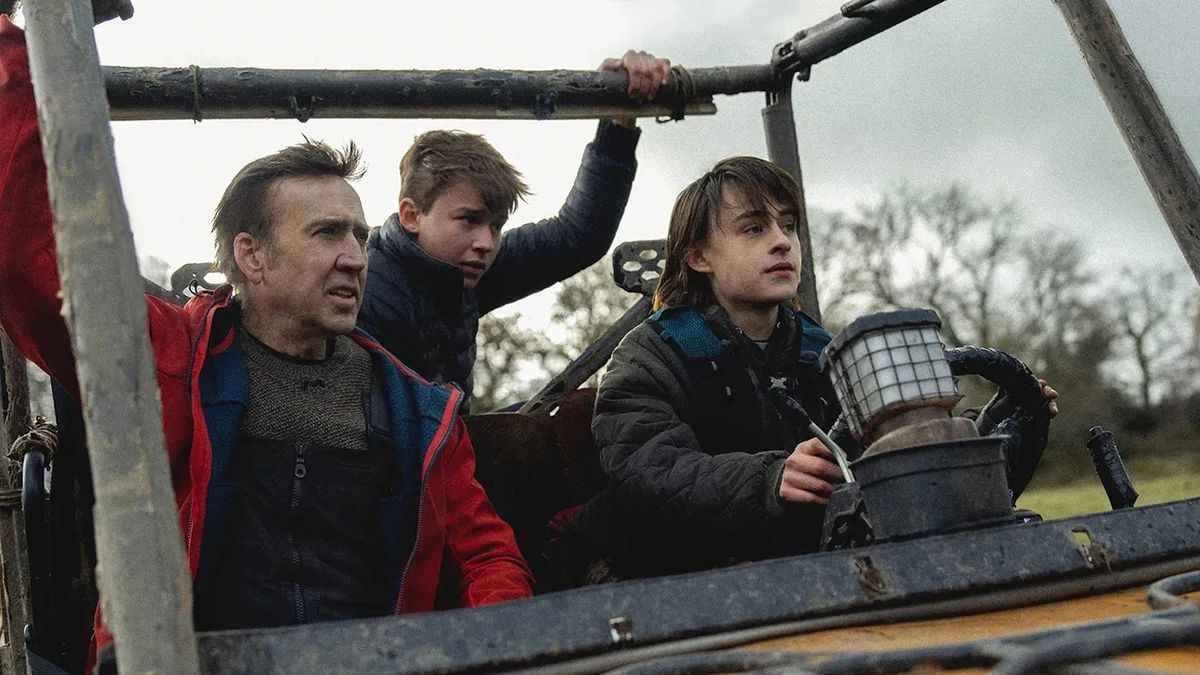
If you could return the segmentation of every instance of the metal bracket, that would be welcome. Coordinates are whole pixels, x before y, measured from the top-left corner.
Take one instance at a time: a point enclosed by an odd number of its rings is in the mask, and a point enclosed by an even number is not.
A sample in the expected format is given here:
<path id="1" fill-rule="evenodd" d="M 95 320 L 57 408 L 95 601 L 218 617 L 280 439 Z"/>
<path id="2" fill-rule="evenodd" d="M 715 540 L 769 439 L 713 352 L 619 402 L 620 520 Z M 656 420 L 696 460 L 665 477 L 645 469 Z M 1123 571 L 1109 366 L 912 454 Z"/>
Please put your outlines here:
<path id="1" fill-rule="evenodd" d="M 796 45 L 808 36 L 808 30 L 801 29 L 792 38 L 775 46 L 772 51 L 771 65 L 777 76 L 784 80 L 793 75 L 800 81 L 809 81 L 811 74 L 811 64 L 801 64 L 798 59 Z"/>
<path id="2" fill-rule="evenodd" d="M 174 293 L 182 296 L 186 294 L 195 295 L 198 288 L 203 288 L 209 290 L 215 290 L 223 284 L 206 281 L 206 275 L 215 271 L 214 263 L 208 262 L 196 262 L 182 265 L 171 274 L 171 289 Z"/>
<path id="3" fill-rule="evenodd" d="M 665 267 L 665 240 L 643 240 L 622 243 L 614 250 L 612 256 L 614 281 L 620 287 L 629 292 L 649 296 L 653 294 Z"/>
<path id="4" fill-rule="evenodd" d="M 131 0 L 92 0 L 93 21 L 96 25 L 115 18 L 120 18 L 123 20 L 128 20 L 133 16 L 134 10 Z"/>

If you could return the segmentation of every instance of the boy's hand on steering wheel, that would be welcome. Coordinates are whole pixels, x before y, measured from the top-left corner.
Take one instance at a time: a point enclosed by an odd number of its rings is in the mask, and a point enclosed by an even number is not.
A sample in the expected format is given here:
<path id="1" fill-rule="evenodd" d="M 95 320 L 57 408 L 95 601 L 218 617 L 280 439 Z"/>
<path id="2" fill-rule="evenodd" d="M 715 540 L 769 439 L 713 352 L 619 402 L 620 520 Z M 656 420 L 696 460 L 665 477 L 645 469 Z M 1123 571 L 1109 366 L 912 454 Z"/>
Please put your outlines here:
<path id="1" fill-rule="evenodd" d="M 831 451 L 817 439 L 811 439 L 798 444 L 785 461 L 778 495 L 781 501 L 799 504 L 826 504 L 837 483 L 841 483 L 844 479 Z"/>

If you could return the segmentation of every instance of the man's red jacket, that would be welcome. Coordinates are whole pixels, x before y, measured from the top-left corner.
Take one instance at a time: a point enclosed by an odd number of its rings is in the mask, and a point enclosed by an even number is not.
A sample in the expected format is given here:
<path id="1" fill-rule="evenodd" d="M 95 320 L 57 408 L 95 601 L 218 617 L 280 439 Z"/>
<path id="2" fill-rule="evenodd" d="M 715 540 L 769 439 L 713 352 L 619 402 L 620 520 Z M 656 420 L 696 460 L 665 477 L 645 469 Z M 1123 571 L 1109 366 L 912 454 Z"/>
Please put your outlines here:
<path id="1" fill-rule="evenodd" d="M 475 458 L 463 421 L 456 416 L 462 392 L 423 381 L 365 334 L 355 333 L 352 337 L 372 354 L 375 365 L 383 370 L 393 417 L 394 444 L 417 459 L 420 470 L 419 490 L 412 491 L 417 520 L 392 529 L 407 531 L 412 550 L 395 580 L 395 611 L 401 614 L 431 610 L 442 574 L 454 575 L 462 606 L 477 606 L 531 596 L 532 579 L 509 527 L 495 513 L 482 487 L 474 480 Z M 80 394 L 68 334 L 61 314 L 60 287 L 46 181 L 23 32 L 0 15 L 0 324 L 21 352 L 80 401 Z M 234 304 L 227 288 L 195 297 L 182 309 L 147 295 L 148 322 L 162 404 L 162 420 L 180 523 L 194 580 L 212 565 L 205 553 L 219 524 L 209 522 L 209 502 L 224 497 L 214 486 L 231 450 L 230 418 L 204 400 L 214 378 L 245 377 L 240 357 L 232 367 L 217 366 L 231 350 Z M 96 641 L 101 645 L 112 639 L 98 619 Z M 103 391 L 86 391 L 83 397 L 103 395 Z"/>

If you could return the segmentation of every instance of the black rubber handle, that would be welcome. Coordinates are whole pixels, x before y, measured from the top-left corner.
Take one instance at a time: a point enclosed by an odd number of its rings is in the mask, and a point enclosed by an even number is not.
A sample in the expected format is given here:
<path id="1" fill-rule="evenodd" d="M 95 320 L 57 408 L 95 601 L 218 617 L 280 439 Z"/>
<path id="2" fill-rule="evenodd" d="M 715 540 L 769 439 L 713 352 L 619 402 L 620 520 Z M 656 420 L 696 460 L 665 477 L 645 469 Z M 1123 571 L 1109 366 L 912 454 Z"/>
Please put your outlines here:
<path id="1" fill-rule="evenodd" d="M 1133 506 L 1139 496 L 1125 467 L 1112 433 L 1098 426 L 1091 428 L 1087 445 L 1097 472 L 1107 495 L 1112 509 L 1116 510 Z"/>

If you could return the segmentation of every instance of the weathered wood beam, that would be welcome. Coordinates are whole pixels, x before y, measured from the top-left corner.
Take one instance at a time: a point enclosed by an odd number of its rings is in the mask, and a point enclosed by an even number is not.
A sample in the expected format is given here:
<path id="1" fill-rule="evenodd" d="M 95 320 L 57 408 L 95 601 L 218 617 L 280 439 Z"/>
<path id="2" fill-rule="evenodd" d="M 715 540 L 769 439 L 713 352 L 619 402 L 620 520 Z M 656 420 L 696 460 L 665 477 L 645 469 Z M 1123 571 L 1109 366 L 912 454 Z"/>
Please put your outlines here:
<path id="1" fill-rule="evenodd" d="M 1135 56 L 1106 0 L 1054 0 L 1062 14 L 1123 137 L 1154 197 L 1162 214 L 1196 279 L 1200 282 L 1200 178 L 1149 79 Z"/>
<path id="2" fill-rule="evenodd" d="M 88 0 L 30 0 L 24 4 L 31 71 L 37 103 L 62 284 L 63 309 L 71 335 L 95 488 L 95 518 L 100 587 L 105 620 L 115 637 L 121 672 L 198 674 L 199 667 L 192 618 L 191 582 L 178 525 L 166 454 L 156 376 L 147 330 L 147 312 L 130 228 L 117 173 L 104 90 L 92 27 L 94 13 Z"/>

